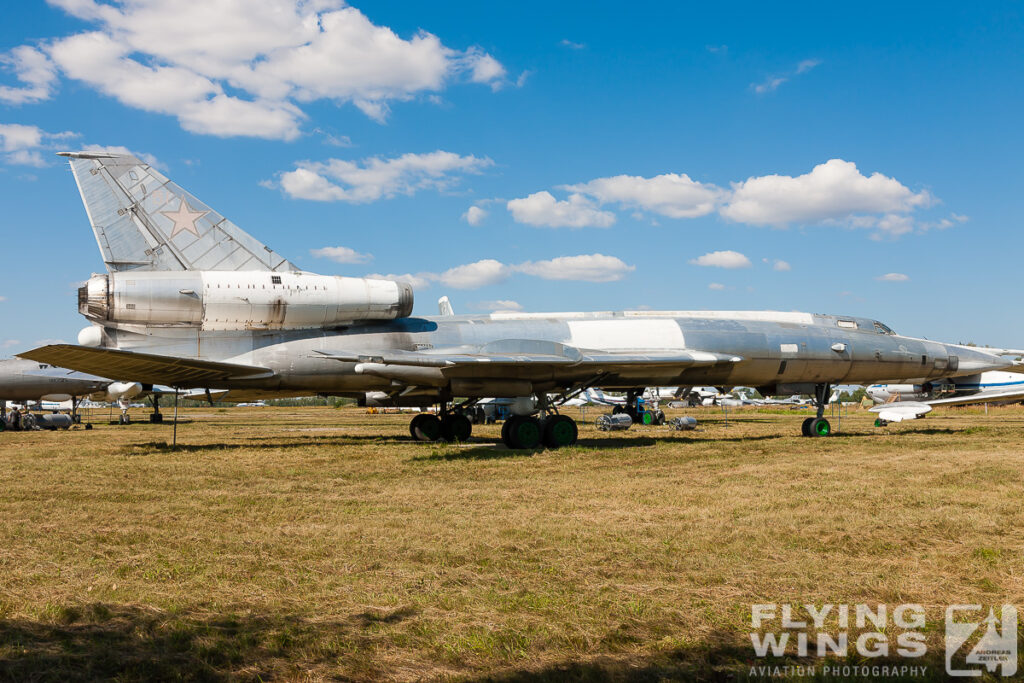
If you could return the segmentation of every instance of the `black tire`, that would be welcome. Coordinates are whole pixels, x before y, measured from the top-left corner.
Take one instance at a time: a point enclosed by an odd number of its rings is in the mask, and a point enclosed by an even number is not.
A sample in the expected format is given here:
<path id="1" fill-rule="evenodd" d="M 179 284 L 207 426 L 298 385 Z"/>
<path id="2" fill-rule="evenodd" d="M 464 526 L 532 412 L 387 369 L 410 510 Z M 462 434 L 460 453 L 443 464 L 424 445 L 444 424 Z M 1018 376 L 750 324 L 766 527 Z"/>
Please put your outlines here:
<path id="1" fill-rule="evenodd" d="M 655 424 L 659 426 L 663 426 L 666 421 L 666 417 L 663 411 L 659 409 L 656 413 L 656 417 Z"/>
<path id="2" fill-rule="evenodd" d="M 163 422 L 163 413 L 153 413 L 155 414 L 150 414 L 149 419 L 150 423 L 155 424 L 159 424 Z"/>
<path id="3" fill-rule="evenodd" d="M 6 422 L 6 418 L 2 418 L 4 419 L 0 419 L 0 432 L 2 432 L 6 430 L 7 426 Z"/>
<path id="4" fill-rule="evenodd" d="M 93 425 L 91 423 L 87 423 L 84 428 L 86 430 L 91 430 L 93 429 Z"/>
<path id="5" fill-rule="evenodd" d="M 515 417 L 511 417 L 503 421 L 501 429 L 501 441 L 511 448 L 509 444 L 508 434 L 508 430 L 512 421 Z"/>
<path id="6" fill-rule="evenodd" d="M 810 429 L 811 424 L 816 418 L 807 417 L 803 422 L 801 428 L 801 432 L 803 436 L 808 437 L 812 435 Z"/>
<path id="7" fill-rule="evenodd" d="M 415 417 L 411 426 L 415 438 L 420 441 L 429 442 L 437 441 L 442 436 L 442 429 L 441 420 L 435 415 L 427 413 L 423 413 Z"/>
<path id="8" fill-rule="evenodd" d="M 441 422 L 441 430 L 442 436 L 446 441 L 457 442 L 462 442 L 466 441 L 470 438 L 472 430 L 472 424 L 466 416 L 462 414 L 451 414 L 444 417 Z"/>
<path id="9" fill-rule="evenodd" d="M 541 444 L 542 436 L 541 425 L 535 417 L 517 416 L 508 421 L 507 443 L 510 448 L 529 450 L 537 448 Z"/>
<path id="10" fill-rule="evenodd" d="M 565 415 L 554 415 L 545 420 L 543 424 L 543 444 L 550 448 L 558 448 L 575 444 L 578 437 L 578 428 L 575 421 L 571 418 Z"/>
<path id="11" fill-rule="evenodd" d="M 827 419 L 823 418 L 815 418 L 812 422 L 809 428 L 812 437 L 826 437 L 831 435 L 831 426 Z"/>

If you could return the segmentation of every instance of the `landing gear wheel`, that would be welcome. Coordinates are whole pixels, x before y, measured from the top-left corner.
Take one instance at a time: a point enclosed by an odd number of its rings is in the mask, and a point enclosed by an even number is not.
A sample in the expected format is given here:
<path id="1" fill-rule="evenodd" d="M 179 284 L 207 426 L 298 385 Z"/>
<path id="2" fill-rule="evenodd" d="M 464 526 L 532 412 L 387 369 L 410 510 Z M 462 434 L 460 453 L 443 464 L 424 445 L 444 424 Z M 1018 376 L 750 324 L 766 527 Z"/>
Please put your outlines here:
<path id="1" fill-rule="evenodd" d="M 659 409 L 656 413 L 655 424 L 661 426 L 665 424 L 666 420 L 665 415 L 663 411 Z"/>
<path id="2" fill-rule="evenodd" d="M 507 420 L 505 444 L 512 449 L 535 449 L 540 445 L 542 436 L 540 423 L 536 418 L 523 416 L 515 416 Z"/>
<path id="3" fill-rule="evenodd" d="M 815 418 L 809 428 L 812 437 L 823 437 L 831 435 L 831 426 L 827 419 L 823 418 Z"/>
<path id="4" fill-rule="evenodd" d="M 803 422 L 801 428 L 801 432 L 803 436 L 807 437 L 812 436 L 810 429 L 811 424 L 816 418 L 807 417 Z"/>
<path id="5" fill-rule="evenodd" d="M 150 423 L 155 424 L 159 424 L 163 422 L 163 413 L 154 413 L 149 415 L 149 419 Z"/>
<path id="6" fill-rule="evenodd" d="M 578 435 L 578 427 L 573 419 L 565 415 L 554 415 L 545 420 L 543 427 L 543 441 L 544 445 L 550 448 L 558 448 L 571 445 L 577 441 Z"/>
<path id="7" fill-rule="evenodd" d="M 447 441 L 463 442 L 468 440 L 471 434 L 472 428 L 472 424 L 466 416 L 459 413 L 444 416 L 441 421 L 441 433 L 443 438 Z"/>
<path id="8" fill-rule="evenodd" d="M 93 429 L 93 425 L 91 423 L 87 423 L 84 428 L 86 430 L 91 430 Z"/>
<path id="9" fill-rule="evenodd" d="M 415 416 L 410 424 L 410 431 L 415 439 L 426 442 L 437 441 L 441 436 L 442 430 L 441 421 L 437 416 L 427 413 L 423 413 Z"/>
<path id="10" fill-rule="evenodd" d="M 508 434 L 508 430 L 511 422 L 513 418 L 509 417 L 503 421 L 501 429 L 501 441 L 507 445 L 509 444 Z"/>

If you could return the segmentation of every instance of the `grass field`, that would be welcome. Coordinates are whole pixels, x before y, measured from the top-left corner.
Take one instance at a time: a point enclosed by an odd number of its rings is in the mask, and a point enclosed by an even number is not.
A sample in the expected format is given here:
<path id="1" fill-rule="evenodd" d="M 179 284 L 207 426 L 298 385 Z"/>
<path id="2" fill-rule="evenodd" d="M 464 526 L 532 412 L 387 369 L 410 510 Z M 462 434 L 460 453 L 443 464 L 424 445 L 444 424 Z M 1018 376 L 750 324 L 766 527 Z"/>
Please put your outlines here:
<path id="1" fill-rule="evenodd" d="M 70 432 L 0 433 L 0 677 L 7 679 L 357 679 L 630 680 L 746 678 L 756 663 L 749 636 L 753 603 L 921 603 L 927 614 L 927 678 L 943 677 L 942 614 L 948 603 L 1024 604 L 1024 409 L 940 411 L 919 422 L 875 428 L 868 413 L 852 412 L 839 435 L 823 440 L 798 436 L 803 413 L 732 412 L 726 425 L 718 409 L 688 411 L 702 421 L 696 433 L 645 427 L 607 435 L 584 425 L 578 446 L 558 451 L 515 452 L 498 445 L 498 426 L 478 427 L 470 444 L 417 444 L 407 434 L 408 415 L 369 415 L 356 408 L 219 408 L 185 410 L 176 450 L 169 449 L 170 427 L 145 424 Z"/>

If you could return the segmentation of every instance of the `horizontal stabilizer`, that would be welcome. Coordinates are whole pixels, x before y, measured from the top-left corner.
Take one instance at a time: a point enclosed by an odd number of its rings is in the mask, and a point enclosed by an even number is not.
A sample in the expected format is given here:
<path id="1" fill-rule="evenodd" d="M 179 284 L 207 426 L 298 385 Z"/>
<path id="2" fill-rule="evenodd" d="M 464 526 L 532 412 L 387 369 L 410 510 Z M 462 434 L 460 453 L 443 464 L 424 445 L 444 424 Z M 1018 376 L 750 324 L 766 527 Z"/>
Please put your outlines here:
<path id="1" fill-rule="evenodd" d="M 272 377 L 274 373 L 267 368 L 219 362 L 64 344 L 56 344 L 38 348 L 18 355 L 24 358 L 84 372 L 119 381 L 132 381 L 150 384 L 161 384 L 184 388 L 216 386 L 217 382 L 226 380 L 257 379 Z"/>
<path id="2" fill-rule="evenodd" d="M 110 272 L 131 270 L 154 271 L 209 270 L 224 271 L 298 271 L 297 267 L 156 170 L 149 164 L 131 155 L 88 153 L 60 153 L 68 158 L 105 264 Z"/>

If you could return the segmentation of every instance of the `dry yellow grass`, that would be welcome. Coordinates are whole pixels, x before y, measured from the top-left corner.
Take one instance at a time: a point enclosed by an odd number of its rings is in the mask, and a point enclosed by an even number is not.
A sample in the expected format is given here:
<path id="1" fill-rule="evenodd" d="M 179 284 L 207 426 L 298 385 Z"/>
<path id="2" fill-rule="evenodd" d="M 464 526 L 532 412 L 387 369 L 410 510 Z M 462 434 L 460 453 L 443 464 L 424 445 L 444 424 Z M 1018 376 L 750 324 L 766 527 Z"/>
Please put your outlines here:
<path id="1" fill-rule="evenodd" d="M 169 450 L 170 427 L 140 424 L 69 433 L 0 433 L 0 677 L 63 680 L 70 677 L 295 679 L 568 678 L 576 680 L 744 676 L 754 660 L 748 636 L 752 603 L 922 603 L 928 610 L 932 675 L 941 673 L 941 611 L 951 602 L 1024 603 L 1024 447 L 1024 409 L 942 411 L 922 421 L 876 429 L 867 413 L 854 412 L 833 439 L 800 438 L 801 413 L 733 412 L 726 427 L 718 410 L 697 410 L 701 431 L 684 433 L 648 427 L 606 435 L 584 425 L 578 446 L 560 451 L 514 452 L 497 445 L 498 426 L 477 427 L 471 444 L 420 444 L 408 439 L 408 415 L 371 415 L 354 408 L 195 409 L 184 411 L 178 450 Z"/>

